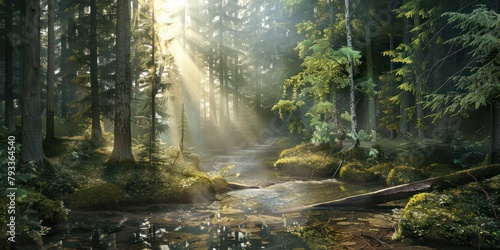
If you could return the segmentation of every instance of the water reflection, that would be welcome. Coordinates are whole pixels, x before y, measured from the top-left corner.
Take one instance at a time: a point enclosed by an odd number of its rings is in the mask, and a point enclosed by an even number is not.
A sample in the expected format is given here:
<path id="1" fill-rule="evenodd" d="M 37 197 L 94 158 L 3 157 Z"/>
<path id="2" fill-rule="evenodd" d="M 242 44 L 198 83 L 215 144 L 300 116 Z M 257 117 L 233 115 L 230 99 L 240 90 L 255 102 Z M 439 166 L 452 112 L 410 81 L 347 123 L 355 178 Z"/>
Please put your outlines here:
<path id="1" fill-rule="evenodd" d="M 187 205 L 156 205 L 148 207 L 137 206 L 128 208 L 124 211 L 95 211 L 91 212 L 81 211 L 71 211 L 72 231 L 64 235 L 57 236 L 52 240 L 62 240 L 64 249 L 88 247 L 99 249 L 247 249 L 309 249 L 301 234 L 301 229 L 315 218 L 314 212 L 305 212 L 282 215 L 274 212 L 281 209 L 313 203 L 330 199 L 334 199 L 356 193 L 368 191 L 372 188 L 349 185 L 333 180 L 322 181 L 293 181 L 281 183 L 260 189 L 250 189 L 231 192 L 222 197 L 220 201 L 205 204 Z"/>

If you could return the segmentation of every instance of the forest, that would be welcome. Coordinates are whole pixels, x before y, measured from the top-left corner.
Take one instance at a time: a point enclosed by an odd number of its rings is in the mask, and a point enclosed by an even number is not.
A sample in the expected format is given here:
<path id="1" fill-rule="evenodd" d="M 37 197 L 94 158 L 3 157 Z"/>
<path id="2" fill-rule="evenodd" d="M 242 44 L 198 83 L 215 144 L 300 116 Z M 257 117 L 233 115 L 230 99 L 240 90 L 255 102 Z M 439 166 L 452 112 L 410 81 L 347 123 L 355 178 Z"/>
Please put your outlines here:
<path id="1" fill-rule="evenodd" d="M 0 0 L 0 80 L 0 164 L 0 222 L 5 229 L 0 240 L 0 249 L 406 249 L 497 249 L 500 245 L 500 0 L 435 1 L 425 0 L 125 0 Z"/>

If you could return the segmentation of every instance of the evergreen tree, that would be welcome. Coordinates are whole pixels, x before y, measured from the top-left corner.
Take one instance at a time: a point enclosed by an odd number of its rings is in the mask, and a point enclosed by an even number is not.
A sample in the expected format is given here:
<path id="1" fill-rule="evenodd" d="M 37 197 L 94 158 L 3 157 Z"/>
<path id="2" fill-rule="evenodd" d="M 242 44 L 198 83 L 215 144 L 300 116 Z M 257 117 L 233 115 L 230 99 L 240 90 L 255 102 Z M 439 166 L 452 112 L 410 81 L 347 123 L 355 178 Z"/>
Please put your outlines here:
<path id="1" fill-rule="evenodd" d="M 469 112 L 478 109 L 482 106 L 489 105 L 491 108 L 491 130 L 490 159 L 491 163 L 500 163 L 500 79 L 498 73 L 500 69 L 500 52 L 498 48 L 500 47 L 500 15 L 493 10 L 489 9 L 485 6 L 481 6 L 470 13 L 459 13 L 455 12 L 445 14 L 449 18 L 449 22 L 462 31 L 459 35 L 449 40 L 448 43 L 464 46 L 470 49 L 468 62 L 466 66 L 458 71 L 458 73 L 452 78 L 455 84 L 453 89 L 444 94 L 434 93 L 429 95 L 429 103 L 426 105 L 436 111 L 443 103 L 446 108 L 443 112 L 453 114 Z"/>
<path id="2" fill-rule="evenodd" d="M 55 139 L 54 123 L 55 107 L 55 67 L 55 33 L 54 21 L 55 17 L 55 0 L 48 0 L 48 30 L 47 34 L 48 38 L 47 55 L 47 93 L 46 108 L 47 106 L 46 115 L 46 135 L 45 139 L 50 141 Z"/>
<path id="3" fill-rule="evenodd" d="M 114 145 L 113 150 L 108 162 L 116 164 L 135 164 L 135 160 L 131 148 L 131 124 L 130 101 L 131 97 L 130 58 L 130 4 L 128 0 L 118 0 L 117 5 L 116 45 L 116 82 L 115 105 L 114 136 Z"/>
<path id="4" fill-rule="evenodd" d="M 41 91 L 40 70 L 41 70 L 40 59 L 40 0 L 28 0 L 23 3 L 22 12 L 23 27 L 21 36 L 23 40 L 23 58 L 22 62 L 23 76 L 22 126 L 21 133 L 21 145 L 22 143 L 21 160 L 22 163 L 33 162 L 40 167 L 45 166 L 45 156 L 43 151 L 42 142 Z"/>
<path id="5" fill-rule="evenodd" d="M 4 0 L 5 11 L 4 15 L 5 19 L 5 28 L 4 33 L 5 51 L 4 49 L 5 57 L 5 80 L 4 84 L 5 110 L 5 126 L 11 131 L 15 131 L 14 120 L 14 97 L 13 70 L 13 47 L 10 35 L 12 34 L 13 30 L 13 4 L 12 0 Z"/>
<path id="6" fill-rule="evenodd" d="M 99 93 L 98 70 L 98 59 L 97 28 L 97 4 L 96 0 L 91 0 L 90 5 L 90 12 L 91 17 L 90 24 L 90 78 L 91 100 L 91 117 L 92 121 L 91 128 L 91 141 L 94 146 L 99 146 L 103 143 L 103 139 L 101 125 L 101 116 L 99 100 Z"/>

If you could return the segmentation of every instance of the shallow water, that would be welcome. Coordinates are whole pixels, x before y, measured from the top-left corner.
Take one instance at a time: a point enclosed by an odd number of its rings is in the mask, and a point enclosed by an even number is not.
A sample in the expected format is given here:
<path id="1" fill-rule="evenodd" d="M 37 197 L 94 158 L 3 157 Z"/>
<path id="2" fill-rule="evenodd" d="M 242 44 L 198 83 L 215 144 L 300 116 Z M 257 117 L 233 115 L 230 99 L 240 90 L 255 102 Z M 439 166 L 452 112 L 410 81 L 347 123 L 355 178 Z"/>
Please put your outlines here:
<path id="1" fill-rule="evenodd" d="M 227 174 L 229 180 L 244 184 L 267 187 L 263 188 L 233 191 L 219 197 L 218 201 L 209 203 L 176 205 L 162 204 L 143 206 L 130 206 L 120 211 L 73 211 L 69 214 L 71 229 L 65 232 L 60 232 L 49 239 L 51 243 L 59 243 L 63 249 L 195 249 L 221 250 L 244 249 L 388 249 L 407 249 L 416 243 L 406 244 L 400 248 L 386 246 L 383 240 L 390 240 L 396 221 L 389 210 L 380 209 L 373 211 L 340 211 L 336 210 L 308 211 L 286 214 L 279 213 L 278 210 L 326 201 L 375 190 L 381 187 L 351 185 L 334 180 L 298 180 L 294 176 L 279 176 L 268 162 L 277 157 L 278 150 L 270 144 L 263 144 L 247 149 L 243 149 L 222 155 L 212 155 L 202 162 L 203 170 L 213 174 L 218 173 L 227 166 L 233 166 Z M 433 248 L 419 247 L 413 249 L 435 249 Z"/>

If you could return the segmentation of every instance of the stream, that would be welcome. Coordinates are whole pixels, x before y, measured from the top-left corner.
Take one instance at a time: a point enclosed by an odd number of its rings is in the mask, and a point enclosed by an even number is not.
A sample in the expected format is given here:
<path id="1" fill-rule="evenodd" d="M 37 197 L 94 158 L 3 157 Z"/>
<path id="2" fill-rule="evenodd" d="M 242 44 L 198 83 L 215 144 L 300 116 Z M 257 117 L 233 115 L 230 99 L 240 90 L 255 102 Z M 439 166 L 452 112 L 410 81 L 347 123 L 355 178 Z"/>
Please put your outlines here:
<path id="1" fill-rule="evenodd" d="M 281 249 L 285 250 L 314 249 L 376 249 L 389 249 L 384 240 L 390 241 L 396 222 L 390 209 L 355 211 L 327 210 L 319 211 L 308 211 L 286 214 L 277 213 L 277 210 L 331 200 L 379 189 L 381 186 L 359 186 L 345 183 L 331 179 L 324 180 L 302 179 L 292 176 L 281 176 L 276 173 L 270 163 L 275 160 L 279 152 L 272 142 L 264 144 L 237 150 L 228 154 L 212 155 L 204 160 L 201 165 L 202 170 L 211 173 L 219 173 L 228 166 L 227 179 L 238 183 L 257 186 L 267 186 L 263 188 L 239 190 L 218 196 L 218 201 L 198 204 L 159 204 L 143 206 L 130 206 L 119 211 L 71 211 L 69 217 L 74 229 L 81 223 L 81 228 L 94 228 L 93 232 L 75 229 L 68 233 L 52 236 L 49 241 L 62 244 L 62 249 L 159 249 L 163 250 L 184 249 L 232 250 L 237 249 Z M 418 249 L 435 249 L 433 248 L 414 248 Z"/>

